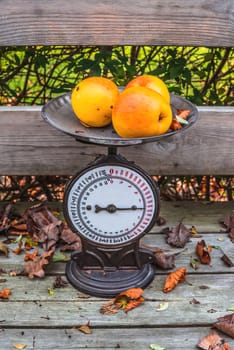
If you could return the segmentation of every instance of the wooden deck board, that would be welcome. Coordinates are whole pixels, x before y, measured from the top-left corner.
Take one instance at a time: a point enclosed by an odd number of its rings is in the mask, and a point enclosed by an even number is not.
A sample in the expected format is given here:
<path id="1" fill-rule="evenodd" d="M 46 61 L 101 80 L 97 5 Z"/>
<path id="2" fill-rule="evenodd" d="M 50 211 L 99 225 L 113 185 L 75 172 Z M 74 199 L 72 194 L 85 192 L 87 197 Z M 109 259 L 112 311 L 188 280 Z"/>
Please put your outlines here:
<path id="1" fill-rule="evenodd" d="M 192 329 L 187 327 L 181 328 L 160 328 L 155 329 L 146 327 L 146 328 L 129 328 L 113 329 L 92 329 L 92 334 L 88 335 L 82 333 L 74 328 L 62 329 L 50 329 L 50 332 L 46 329 L 27 329 L 23 328 L 17 329 L 6 329 L 0 332 L 0 343 L 3 350 L 12 349 L 12 345 L 19 343 L 27 345 L 27 350 L 70 350 L 89 349 L 96 350 L 100 349 L 111 350 L 117 349 L 126 350 L 132 349 L 146 350 L 150 349 L 150 344 L 159 344 L 169 350 L 190 350 L 197 349 L 195 346 L 201 338 L 205 336 L 211 331 L 210 327 L 195 327 Z M 234 341 L 229 336 L 224 336 L 225 340 L 228 341 L 229 345 L 234 345 Z"/>
<path id="2" fill-rule="evenodd" d="M 46 349 L 50 350 L 97 349 L 150 349 L 150 344 L 159 344 L 169 350 L 191 350 L 196 349 L 196 345 L 202 337 L 214 331 L 211 327 L 217 318 L 232 313 L 226 309 L 234 305 L 233 289 L 234 285 L 234 267 L 227 267 L 221 259 L 221 250 L 213 249 L 211 253 L 212 261 L 211 266 L 202 265 L 195 271 L 190 265 L 190 257 L 195 255 L 195 245 L 200 238 L 191 238 L 190 242 L 186 244 L 184 251 L 175 258 L 176 268 L 184 266 L 187 268 L 187 282 L 179 283 L 175 289 L 169 293 L 162 293 L 166 275 L 170 272 L 157 268 L 154 280 L 144 291 L 145 302 L 140 306 L 126 314 L 122 310 L 113 315 L 102 315 L 99 310 L 109 299 L 91 296 L 85 296 L 69 284 L 64 288 L 54 289 L 54 295 L 48 294 L 48 288 L 52 288 L 57 274 L 64 278 L 65 263 L 54 263 L 47 271 L 46 278 L 31 280 L 24 276 L 9 277 L 5 276 L 6 281 L 0 283 L 0 289 L 7 288 L 12 290 L 10 301 L 0 301 L 0 350 L 11 350 L 14 344 L 22 343 L 27 345 L 26 349 L 39 350 Z M 189 202 L 162 202 L 161 214 L 165 217 L 166 223 L 163 227 L 155 226 L 152 231 L 143 238 L 145 244 L 156 246 L 166 249 L 169 254 L 179 250 L 168 245 L 165 241 L 165 235 L 160 233 L 161 229 L 166 226 L 176 225 L 183 215 L 187 226 L 193 224 L 200 229 L 203 239 L 210 245 L 220 246 L 230 259 L 234 260 L 234 246 L 227 234 L 221 230 L 219 219 L 232 213 L 234 203 L 219 203 L 209 204 Z M 0 268 L 8 270 L 22 269 L 24 265 L 23 255 L 17 256 L 10 251 L 9 259 L 0 254 Z M 77 327 L 89 323 L 93 334 L 86 335 L 80 332 Z M 168 301 L 168 308 L 160 312 L 156 311 L 160 302 Z M 234 340 L 224 334 L 218 333 L 228 342 L 230 346 L 234 348 Z M 18 208 L 24 208 L 23 204 L 18 204 Z M 198 304 L 193 303 L 193 299 L 198 300 Z M 52 204 L 57 206 L 61 209 L 61 204 Z"/>
<path id="3" fill-rule="evenodd" d="M 175 260 L 176 266 L 185 266 L 188 272 L 192 273 L 193 269 L 190 265 L 190 256 L 196 257 L 195 251 L 195 247 L 198 241 L 202 239 L 209 245 L 219 246 L 230 258 L 234 260 L 234 247 L 226 233 L 205 234 L 200 238 L 191 238 L 184 248 L 175 248 L 168 245 L 165 241 L 165 234 L 152 234 L 147 235 L 142 239 L 142 243 L 154 247 L 158 247 L 164 249 L 166 254 L 170 255 L 181 251 L 181 253 L 177 255 Z M 221 259 L 222 253 L 219 249 L 214 248 L 211 253 L 212 261 L 211 265 L 200 265 L 199 272 L 202 273 L 227 273 L 234 272 L 234 268 L 226 266 Z M 9 273 L 12 270 L 19 273 L 23 270 L 25 263 L 23 259 L 24 255 L 16 255 L 10 251 L 9 259 L 1 254 L 0 257 L 0 267 L 4 268 L 4 271 Z M 54 275 L 63 274 L 65 269 L 65 263 L 61 262 L 56 263 L 51 263 L 47 269 L 47 272 Z M 166 274 L 166 271 L 158 268 L 159 274 Z M 18 246 L 13 244 L 11 249 L 15 249 Z M 65 254 L 69 257 L 69 253 Z"/>

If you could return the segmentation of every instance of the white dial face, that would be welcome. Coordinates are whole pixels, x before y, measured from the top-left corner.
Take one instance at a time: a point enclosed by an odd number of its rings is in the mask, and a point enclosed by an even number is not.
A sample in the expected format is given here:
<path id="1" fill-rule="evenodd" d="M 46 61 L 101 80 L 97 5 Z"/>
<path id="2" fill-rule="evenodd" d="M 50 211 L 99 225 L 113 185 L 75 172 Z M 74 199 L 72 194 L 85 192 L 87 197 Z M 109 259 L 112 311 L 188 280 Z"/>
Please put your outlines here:
<path id="1" fill-rule="evenodd" d="M 67 211 L 69 219 L 77 232 L 89 240 L 104 245 L 117 245 L 134 239 L 146 231 L 154 219 L 157 211 L 157 199 L 150 185 L 144 176 L 131 168 L 119 165 L 102 165 L 86 171 L 74 179 L 68 191 L 67 202 Z"/>

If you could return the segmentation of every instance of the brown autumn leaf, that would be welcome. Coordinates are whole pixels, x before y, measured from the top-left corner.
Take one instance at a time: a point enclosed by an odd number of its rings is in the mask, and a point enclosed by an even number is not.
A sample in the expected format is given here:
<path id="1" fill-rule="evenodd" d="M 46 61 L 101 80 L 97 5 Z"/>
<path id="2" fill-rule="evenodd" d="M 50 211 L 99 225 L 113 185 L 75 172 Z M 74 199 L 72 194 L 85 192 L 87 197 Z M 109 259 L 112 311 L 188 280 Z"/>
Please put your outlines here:
<path id="1" fill-rule="evenodd" d="M 14 344 L 14 348 L 18 350 L 24 349 L 28 347 L 27 346 L 26 344 Z"/>
<path id="2" fill-rule="evenodd" d="M 56 245 L 59 239 L 60 232 L 63 225 L 62 221 L 58 220 L 47 207 L 45 204 L 39 204 L 27 209 L 24 215 L 28 231 L 33 240 L 37 242 L 42 243 L 44 250 L 49 250 Z"/>
<path id="3" fill-rule="evenodd" d="M 65 280 L 60 276 L 56 276 L 55 280 L 53 284 L 53 288 L 63 288 L 68 286 L 68 282 Z"/>
<path id="4" fill-rule="evenodd" d="M 8 230 L 9 226 L 10 218 L 9 219 L 12 206 L 12 203 L 10 203 L 8 204 L 2 208 L 1 212 L 0 223 L 0 232 L 4 232 Z"/>
<path id="5" fill-rule="evenodd" d="M 222 317 L 218 318 L 217 322 L 213 324 L 213 327 L 219 330 L 233 338 L 234 338 L 234 313 L 230 314 L 228 314 Z"/>
<path id="6" fill-rule="evenodd" d="M 177 112 L 175 118 L 174 116 L 171 124 L 170 129 L 174 131 L 177 130 L 179 130 L 183 128 L 183 126 L 182 124 L 188 123 L 186 122 L 185 122 L 190 114 L 191 113 L 190 110 L 187 110 L 177 109 Z M 182 119 L 186 120 L 184 121 L 184 123 Z"/>
<path id="7" fill-rule="evenodd" d="M 60 220 L 57 219 L 52 212 L 48 209 L 46 205 L 40 204 L 32 207 L 27 210 L 24 216 L 27 224 L 27 228 L 33 240 L 37 242 L 42 243 L 44 250 L 49 250 L 56 245 L 60 240 L 64 244 L 60 251 L 73 250 L 79 250 L 81 247 L 81 241 L 78 235 L 74 233 L 71 229 Z"/>
<path id="8" fill-rule="evenodd" d="M 194 238 L 200 238 L 203 236 L 199 233 L 198 232 L 195 226 L 191 226 L 190 231 L 189 229 L 191 237 Z"/>
<path id="9" fill-rule="evenodd" d="M 174 131 L 182 129 L 182 126 L 180 122 L 174 117 L 173 116 L 172 122 L 170 126 L 170 129 Z"/>
<path id="10" fill-rule="evenodd" d="M 233 267 L 234 265 L 234 264 L 230 258 L 225 254 L 223 254 L 223 257 L 222 255 L 221 259 L 225 264 L 225 265 L 229 267 Z"/>
<path id="11" fill-rule="evenodd" d="M 167 293 L 174 289 L 179 282 L 181 282 L 185 281 L 186 277 L 186 268 L 184 267 L 182 267 L 170 273 L 166 278 L 164 285 L 163 292 L 166 293 Z"/>
<path id="12" fill-rule="evenodd" d="M 92 332 L 91 328 L 90 327 L 90 322 L 88 322 L 88 323 L 79 327 L 78 330 L 82 332 L 83 333 L 87 334 L 91 334 Z"/>
<path id="13" fill-rule="evenodd" d="M 60 238 L 62 242 L 63 243 L 64 243 L 63 247 L 61 247 L 61 251 L 73 250 L 76 251 L 81 249 L 81 245 L 82 246 L 80 237 L 69 228 L 68 226 L 64 225 L 63 229 L 62 230 Z"/>
<path id="14" fill-rule="evenodd" d="M 34 261 L 37 256 L 38 256 L 39 252 L 38 248 L 37 250 L 36 248 L 33 253 L 26 253 L 24 257 L 24 261 L 26 262 L 30 260 L 33 261 Z"/>
<path id="15" fill-rule="evenodd" d="M 3 288 L 5 289 L 0 290 L 0 299 L 9 299 L 10 293 L 11 295 L 11 290 L 9 289 Z"/>
<path id="16" fill-rule="evenodd" d="M 220 221 L 221 224 L 225 227 L 226 231 L 227 232 L 229 237 L 230 237 L 232 243 L 234 243 L 234 214 L 231 215 L 227 216 L 226 216 L 221 220 Z"/>
<path id="17" fill-rule="evenodd" d="M 196 252 L 199 258 L 201 263 L 204 264 L 210 264 L 211 262 L 211 258 L 210 253 L 211 249 L 210 246 L 207 246 L 205 240 L 202 240 L 198 242 L 196 246 Z"/>
<path id="18" fill-rule="evenodd" d="M 177 114 L 180 118 L 187 119 L 191 112 L 192 111 L 188 110 L 178 109 L 177 112 Z"/>
<path id="19" fill-rule="evenodd" d="M 156 265 L 161 268 L 167 270 L 167 269 L 171 269 L 175 267 L 175 258 L 177 254 L 166 255 L 163 251 L 159 251 L 161 252 L 155 252 L 154 255 L 154 261 L 155 265 Z"/>
<path id="20" fill-rule="evenodd" d="M 168 228 L 162 231 L 165 233 L 166 233 L 166 242 L 171 245 L 177 247 L 184 247 L 187 242 L 189 241 L 190 237 L 190 232 L 182 222 L 181 221 L 178 225 L 170 229 Z"/>
<path id="21" fill-rule="evenodd" d="M 201 339 L 197 346 L 201 349 L 204 350 L 232 350 L 229 345 L 225 342 L 225 340 L 221 338 L 218 334 L 214 333 L 211 333 Z"/>
<path id="22" fill-rule="evenodd" d="M 119 294 L 113 299 L 107 303 L 103 305 L 101 309 L 100 308 L 100 313 L 105 314 L 112 314 L 116 313 L 120 309 L 127 313 L 129 311 L 135 308 L 140 305 L 144 302 L 144 298 L 142 295 L 144 291 L 140 288 L 134 288 L 127 290 Z"/>
<path id="23" fill-rule="evenodd" d="M 18 255 L 24 250 L 22 246 L 23 244 L 23 243 L 21 240 L 18 244 L 18 247 L 14 250 L 12 252 L 17 255 Z"/>
<path id="24" fill-rule="evenodd" d="M 9 254 L 9 250 L 7 246 L 2 242 L 0 242 L 0 254 L 1 252 L 5 254 L 5 255 L 7 258 Z"/>
<path id="25" fill-rule="evenodd" d="M 154 257 L 153 263 L 159 267 L 166 270 L 167 269 L 171 269 L 175 267 L 175 257 L 180 253 L 169 254 L 171 255 L 166 255 L 162 249 L 158 247 L 145 245 L 145 244 L 141 242 L 140 245 L 140 247 L 144 248 L 151 251 L 153 253 Z"/>
<path id="26" fill-rule="evenodd" d="M 54 246 L 50 251 L 43 252 L 41 256 L 36 256 L 34 260 L 32 261 L 28 261 L 25 266 L 25 272 L 28 276 L 31 279 L 35 277 L 43 278 L 45 275 L 45 267 L 49 264 L 50 260 L 53 255 L 55 251 L 55 250 Z"/>

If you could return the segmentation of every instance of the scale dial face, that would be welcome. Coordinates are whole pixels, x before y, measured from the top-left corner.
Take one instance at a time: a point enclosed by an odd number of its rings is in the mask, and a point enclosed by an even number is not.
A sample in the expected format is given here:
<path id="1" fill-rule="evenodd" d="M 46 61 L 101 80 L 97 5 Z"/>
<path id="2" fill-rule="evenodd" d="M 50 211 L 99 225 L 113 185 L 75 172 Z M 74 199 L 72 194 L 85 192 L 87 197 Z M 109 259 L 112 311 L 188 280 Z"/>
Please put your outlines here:
<path id="1" fill-rule="evenodd" d="M 133 165 L 111 164 L 92 165 L 80 173 L 70 182 L 65 193 L 64 205 L 65 207 L 65 216 L 68 222 L 75 231 L 84 238 L 97 245 L 111 246 L 120 245 L 136 239 L 148 231 L 153 225 L 157 217 L 159 209 L 159 196 L 156 183 L 144 172 Z"/>

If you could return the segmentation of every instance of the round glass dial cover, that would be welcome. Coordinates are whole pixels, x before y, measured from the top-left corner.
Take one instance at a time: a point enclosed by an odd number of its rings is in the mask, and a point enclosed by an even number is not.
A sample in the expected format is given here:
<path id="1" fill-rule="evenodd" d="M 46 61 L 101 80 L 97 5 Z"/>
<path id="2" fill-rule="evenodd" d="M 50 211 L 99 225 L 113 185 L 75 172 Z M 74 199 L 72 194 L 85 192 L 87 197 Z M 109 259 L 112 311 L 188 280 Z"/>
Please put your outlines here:
<path id="1" fill-rule="evenodd" d="M 94 243 L 101 245 L 118 245 L 136 239 L 152 227 L 157 217 L 159 209 L 159 198 L 157 186 L 153 180 L 145 173 L 134 166 L 129 166 L 118 164 L 102 164 L 92 166 L 84 170 L 75 177 L 73 179 L 68 186 L 65 195 L 64 205 L 66 218 L 75 231 L 86 239 Z"/>

